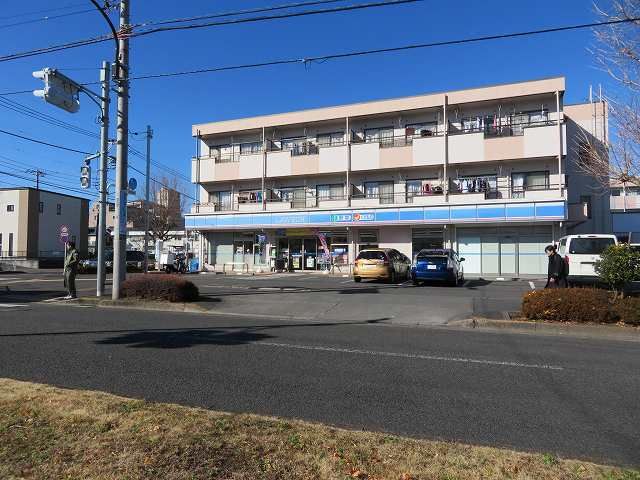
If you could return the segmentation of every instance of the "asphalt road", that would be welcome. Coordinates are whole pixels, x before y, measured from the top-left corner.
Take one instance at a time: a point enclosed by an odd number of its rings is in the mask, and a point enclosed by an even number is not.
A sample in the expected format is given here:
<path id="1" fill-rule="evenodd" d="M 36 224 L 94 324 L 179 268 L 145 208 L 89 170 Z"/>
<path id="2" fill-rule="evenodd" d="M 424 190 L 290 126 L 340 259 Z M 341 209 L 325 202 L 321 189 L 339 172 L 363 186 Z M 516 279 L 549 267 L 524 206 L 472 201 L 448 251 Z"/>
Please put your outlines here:
<path id="1" fill-rule="evenodd" d="M 202 305 L 220 312 L 269 316 L 277 318 L 303 318 L 309 320 L 336 321 L 350 321 L 383 320 L 389 323 L 403 324 L 440 325 L 452 320 L 469 318 L 474 315 L 492 318 L 503 318 L 503 313 L 519 309 L 523 293 L 532 289 L 531 281 L 489 281 L 480 279 L 468 280 L 460 288 L 436 284 L 414 287 L 409 280 L 393 285 L 371 281 L 356 283 L 348 277 L 298 273 L 285 273 L 265 276 L 209 275 L 191 275 L 187 277 L 197 284 L 204 299 Z M 47 300 L 65 295 L 60 272 L 44 272 L 33 274 L 0 274 L 0 291 L 7 286 L 12 294 L 4 296 L 4 302 L 30 302 Z M 80 295 L 95 295 L 95 275 L 79 275 L 76 283 Z M 538 288 L 544 285 L 541 281 L 537 281 Z"/>
<path id="2" fill-rule="evenodd" d="M 94 389 L 134 397 L 236 412 L 250 412 L 311 420 L 353 428 L 384 431 L 416 437 L 498 446 L 631 466 L 640 466 L 640 411 L 638 407 L 640 359 L 637 343 L 456 330 L 440 327 L 410 327 L 366 321 L 316 322 L 233 316 L 115 310 L 32 303 L 14 307 L 5 303 L 0 310 L 0 376 L 75 388 Z"/>

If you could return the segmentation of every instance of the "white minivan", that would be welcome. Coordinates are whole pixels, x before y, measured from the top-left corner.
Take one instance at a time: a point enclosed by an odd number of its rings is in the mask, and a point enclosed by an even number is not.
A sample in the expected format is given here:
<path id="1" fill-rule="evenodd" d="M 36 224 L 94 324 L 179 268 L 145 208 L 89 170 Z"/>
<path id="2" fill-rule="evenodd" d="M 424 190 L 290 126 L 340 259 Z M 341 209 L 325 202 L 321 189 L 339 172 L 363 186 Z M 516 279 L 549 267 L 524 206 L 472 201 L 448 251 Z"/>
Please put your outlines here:
<path id="1" fill-rule="evenodd" d="M 601 234 L 584 234 L 582 235 L 570 235 L 560 238 L 558 245 L 558 254 L 562 256 L 569 267 L 568 282 L 593 282 L 597 280 L 598 276 L 594 270 L 595 262 L 600 259 L 600 255 L 607 247 L 618 243 L 615 235 Z"/>

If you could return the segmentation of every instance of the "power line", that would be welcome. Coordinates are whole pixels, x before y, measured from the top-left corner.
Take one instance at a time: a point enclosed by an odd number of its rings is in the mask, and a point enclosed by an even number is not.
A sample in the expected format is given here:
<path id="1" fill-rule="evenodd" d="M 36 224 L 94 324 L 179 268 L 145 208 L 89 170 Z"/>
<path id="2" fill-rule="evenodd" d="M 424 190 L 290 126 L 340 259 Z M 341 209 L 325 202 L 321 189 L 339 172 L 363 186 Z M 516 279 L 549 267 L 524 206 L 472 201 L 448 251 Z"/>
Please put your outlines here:
<path id="1" fill-rule="evenodd" d="M 120 32 L 121 35 L 126 34 L 129 38 L 164 31 L 189 29 L 228 25 L 243 23 L 256 22 L 288 18 L 331 13 L 405 4 L 426 1 L 424 0 L 383 0 L 377 2 L 351 5 L 326 9 L 312 10 L 308 10 L 300 12 L 292 12 L 279 15 L 264 16 L 230 20 L 221 22 L 212 22 L 205 24 L 187 25 L 164 27 L 138 32 Z M 0 57 L 0 62 L 2 62 L 70 49 L 93 44 L 99 43 L 113 39 L 113 35 L 108 34 L 67 43 L 48 46 L 37 49 L 6 55 Z"/>
<path id="2" fill-rule="evenodd" d="M 190 199 L 196 201 L 196 199 L 185 193 L 175 188 L 163 183 L 155 178 L 151 176 L 149 177 L 150 181 L 151 181 L 168 189 L 173 190 Z M 144 176 L 147 174 L 129 164 L 129 168 L 140 174 Z"/>
<path id="3" fill-rule="evenodd" d="M 24 17 L 27 16 L 36 15 L 49 12 L 65 10 L 69 10 L 68 9 L 86 5 L 86 3 L 76 3 L 70 5 L 52 8 L 44 9 L 39 10 L 35 11 L 12 15 L 0 17 L 0 20 L 4 20 L 14 18 Z"/>
<path id="4" fill-rule="evenodd" d="M 99 134 L 85 129 L 81 127 L 65 122 L 47 114 L 31 108 L 18 102 L 6 98 L 0 97 L 0 107 L 8 109 L 21 114 L 64 129 L 93 138 L 99 138 Z"/>
<path id="5" fill-rule="evenodd" d="M 87 155 L 91 155 L 91 152 L 82 151 L 71 148 L 58 145 L 31 138 L 1 129 L 0 128 L 0 133 L 4 133 L 4 134 L 19 138 L 32 142 L 45 145 L 50 147 L 72 152 Z"/>
<path id="6" fill-rule="evenodd" d="M 161 32 L 185 30 L 249 23 L 315 15 L 343 12 L 372 8 L 422 2 L 426 0 L 383 0 L 381 1 L 328 8 L 316 10 L 307 10 L 299 12 L 292 12 L 275 15 L 269 15 L 257 17 L 244 18 L 198 24 L 169 26 L 159 27 L 132 33 L 130 37 L 138 37 Z"/>
<path id="7" fill-rule="evenodd" d="M 266 7 L 225 12 L 175 19 L 171 20 L 149 21 L 135 24 L 134 27 L 170 24 L 175 23 L 182 23 L 190 21 L 202 20 L 214 18 L 220 18 L 232 16 L 244 15 L 252 13 L 260 13 L 269 11 L 273 11 L 291 8 L 298 8 L 304 6 L 309 6 L 344 2 L 347 0 L 312 0 L 314 1 L 301 2 L 278 5 Z"/>
<path id="8" fill-rule="evenodd" d="M 4 24 L 0 25 L 0 29 L 4 29 L 29 24 L 38 23 L 61 18 L 78 15 L 86 13 L 93 12 L 93 9 L 85 9 L 87 10 L 82 10 L 55 15 L 49 16 L 45 16 L 40 18 L 20 21 L 8 24 Z"/>

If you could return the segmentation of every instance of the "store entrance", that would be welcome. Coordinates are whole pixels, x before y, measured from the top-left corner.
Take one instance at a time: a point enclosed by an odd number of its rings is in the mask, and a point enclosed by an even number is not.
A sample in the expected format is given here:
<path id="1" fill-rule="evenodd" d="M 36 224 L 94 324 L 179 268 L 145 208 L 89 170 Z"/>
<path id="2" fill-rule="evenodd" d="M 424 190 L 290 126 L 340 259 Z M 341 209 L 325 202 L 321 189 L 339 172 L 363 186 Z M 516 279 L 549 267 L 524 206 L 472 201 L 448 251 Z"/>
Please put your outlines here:
<path id="1" fill-rule="evenodd" d="M 330 258 L 324 255 L 324 249 L 321 239 L 316 236 L 286 237 L 279 238 L 277 243 L 278 249 L 276 253 L 277 257 L 284 259 L 288 270 L 299 271 L 309 271 L 330 269 L 332 264 L 341 265 L 347 262 L 348 252 L 348 246 L 346 243 L 346 236 L 339 236 L 334 239 L 341 243 L 333 242 L 330 233 L 323 238 L 330 253 Z"/>

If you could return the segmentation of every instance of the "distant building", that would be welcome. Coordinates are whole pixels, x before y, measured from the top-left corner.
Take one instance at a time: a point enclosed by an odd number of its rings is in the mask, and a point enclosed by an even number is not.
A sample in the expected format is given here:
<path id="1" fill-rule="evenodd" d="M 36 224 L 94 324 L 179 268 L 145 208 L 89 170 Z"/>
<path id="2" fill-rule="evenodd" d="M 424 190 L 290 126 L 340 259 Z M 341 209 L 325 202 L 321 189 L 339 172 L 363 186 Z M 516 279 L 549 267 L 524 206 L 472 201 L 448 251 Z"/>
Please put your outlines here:
<path id="1" fill-rule="evenodd" d="M 612 220 L 612 228 L 619 240 L 631 243 L 640 243 L 640 187 L 634 186 L 626 186 L 614 184 L 611 187 L 610 205 Z"/>
<path id="2" fill-rule="evenodd" d="M 88 241 L 89 199 L 28 187 L 0 189 L 0 261 L 21 259 L 25 260 L 25 265 L 37 267 L 40 261 L 63 258 L 65 246 L 60 233 L 64 231 L 70 240 L 74 240 L 81 256 L 87 255 Z"/>

